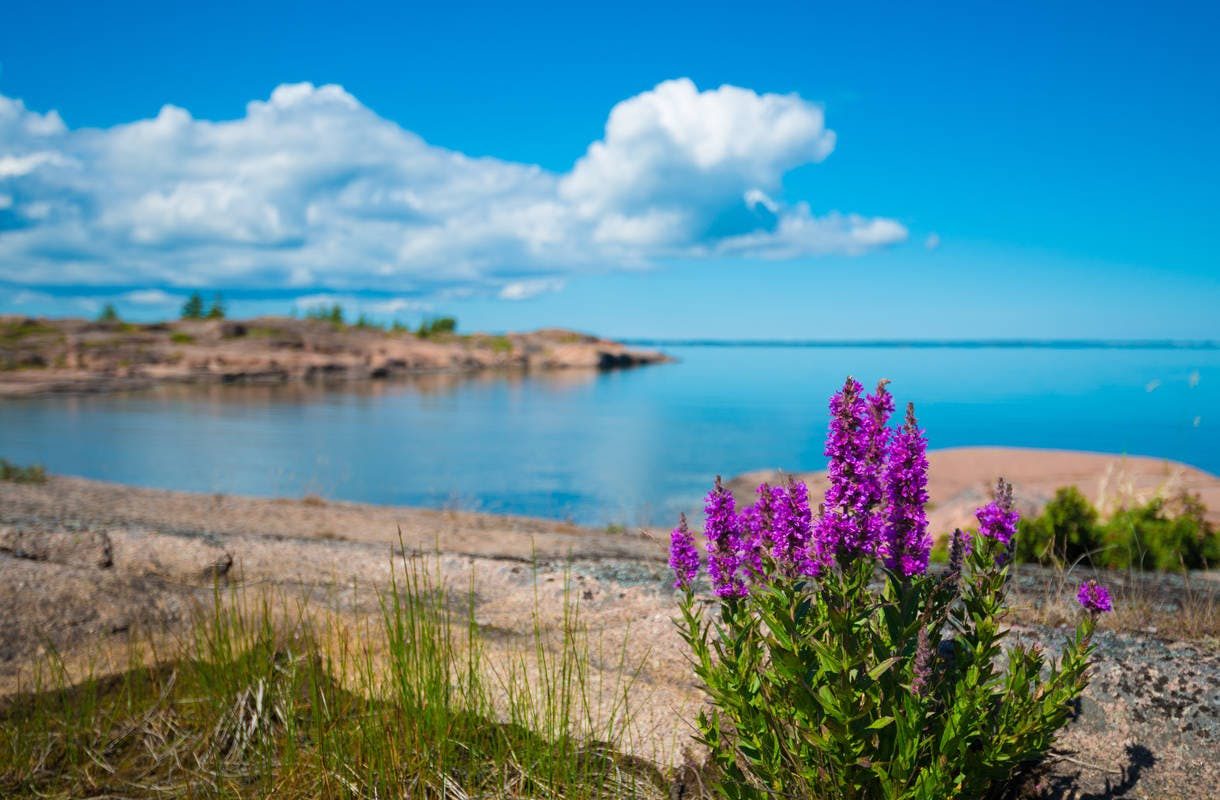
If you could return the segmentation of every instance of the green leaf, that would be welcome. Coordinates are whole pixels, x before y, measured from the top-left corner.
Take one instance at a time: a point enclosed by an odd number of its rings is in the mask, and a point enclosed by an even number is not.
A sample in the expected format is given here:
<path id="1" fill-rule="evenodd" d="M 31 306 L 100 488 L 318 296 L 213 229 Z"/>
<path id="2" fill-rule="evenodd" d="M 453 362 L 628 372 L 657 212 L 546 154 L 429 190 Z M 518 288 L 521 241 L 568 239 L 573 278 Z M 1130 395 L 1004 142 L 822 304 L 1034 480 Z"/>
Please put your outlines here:
<path id="1" fill-rule="evenodd" d="M 899 656 L 894 656 L 880 663 L 868 671 L 868 677 L 874 681 L 877 680 L 896 663 L 903 659 Z"/>
<path id="2" fill-rule="evenodd" d="M 867 726 L 866 730 L 881 730 L 894 723 L 896 719 L 892 716 L 884 716 L 875 720 Z"/>

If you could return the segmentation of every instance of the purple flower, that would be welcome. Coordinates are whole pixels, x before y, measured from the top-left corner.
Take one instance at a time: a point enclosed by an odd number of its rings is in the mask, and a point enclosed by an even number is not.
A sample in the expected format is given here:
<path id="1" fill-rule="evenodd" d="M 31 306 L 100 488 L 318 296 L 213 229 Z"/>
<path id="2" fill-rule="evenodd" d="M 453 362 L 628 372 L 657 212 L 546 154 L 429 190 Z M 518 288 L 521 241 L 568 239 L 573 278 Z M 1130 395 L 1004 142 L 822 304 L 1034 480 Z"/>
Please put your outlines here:
<path id="1" fill-rule="evenodd" d="M 700 559 L 693 537 L 688 528 L 686 516 L 681 514 L 679 526 L 671 532 L 669 564 L 675 575 L 674 588 L 689 588 L 697 576 L 700 565 Z"/>
<path id="2" fill-rule="evenodd" d="M 813 534 L 812 515 L 809 502 L 808 489 L 806 484 L 789 477 L 780 517 L 783 523 L 779 540 L 777 559 L 787 567 L 793 576 L 817 577 L 826 558 L 819 550 Z"/>
<path id="3" fill-rule="evenodd" d="M 1091 579 L 1081 584 L 1077 593 L 1077 599 L 1081 606 L 1091 614 L 1096 615 L 1112 611 L 1112 601 L 1107 588 Z"/>
<path id="4" fill-rule="evenodd" d="M 924 573 L 927 568 L 932 541 L 927 532 L 927 519 L 924 508 L 929 496 L 926 491 L 928 463 L 926 452 L 926 440 L 917 425 L 913 404 L 908 404 L 905 424 L 893 437 L 890 443 L 885 471 L 886 507 L 886 527 L 882 548 L 887 567 L 906 577 Z"/>
<path id="5" fill-rule="evenodd" d="M 741 522 L 736 512 L 734 498 L 717 475 L 714 488 L 707 496 L 705 503 L 705 535 L 707 539 L 708 569 L 715 593 L 722 598 L 746 596 L 747 590 L 745 584 L 740 575 L 742 543 Z"/>
<path id="6" fill-rule="evenodd" d="M 740 523 L 744 533 L 741 543 L 741 562 L 745 572 L 754 580 L 761 580 L 764 576 L 764 555 L 770 546 L 773 533 L 774 503 L 774 489 L 764 482 L 756 490 L 758 497 L 755 503 L 745 508 L 740 515 Z"/>
<path id="7" fill-rule="evenodd" d="M 1012 486 L 1001 478 L 997 484 L 995 499 L 975 512 L 979 523 L 979 532 L 982 536 L 998 540 L 1006 545 L 1010 545 L 1016 533 L 1019 514 L 1012 509 Z"/>
<path id="8" fill-rule="evenodd" d="M 820 552 L 825 556 L 845 560 L 859 554 L 875 554 L 879 548 L 883 526 L 883 514 L 879 509 L 883 499 L 882 472 L 889 435 L 887 424 L 893 405 L 884 381 L 880 382 L 876 393 L 864 399 L 862 385 L 849 376 L 842 390 L 833 396 L 830 403 L 831 419 L 824 453 L 828 458 L 829 485 L 816 531 Z"/>

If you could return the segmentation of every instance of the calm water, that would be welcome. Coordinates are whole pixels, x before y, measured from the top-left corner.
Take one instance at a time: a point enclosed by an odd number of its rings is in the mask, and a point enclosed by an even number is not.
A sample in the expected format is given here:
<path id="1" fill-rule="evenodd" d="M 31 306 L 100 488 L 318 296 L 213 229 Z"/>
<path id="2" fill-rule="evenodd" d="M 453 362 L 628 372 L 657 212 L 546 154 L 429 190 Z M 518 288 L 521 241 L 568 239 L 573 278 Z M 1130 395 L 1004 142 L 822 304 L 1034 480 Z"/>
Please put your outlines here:
<path id="1" fill-rule="evenodd" d="M 988 444 L 1064 448 L 1167 457 L 1220 473 L 1220 350 L 1001 349 L 676 347 L 679 364 L 600 374 L 566 373 L 528 377 L 439 377 L 335 391 L 297 387 L 176 387 L 135 394 L 0 402 L 0 457 L 44 464 L 52 471 L 149 486 L 210 492 L 298 496 L 311 492 L 335 499 L 509 512 L 571 519 L 591 524 L 668 522 L 681 510 L 695 509 L 713 476 L 772 466 L 796 470 L 821 468 L 827 398 L 849 372 L 867 384 L 888 376 L 899 404 L 913 399 L 933 447 Z"/>

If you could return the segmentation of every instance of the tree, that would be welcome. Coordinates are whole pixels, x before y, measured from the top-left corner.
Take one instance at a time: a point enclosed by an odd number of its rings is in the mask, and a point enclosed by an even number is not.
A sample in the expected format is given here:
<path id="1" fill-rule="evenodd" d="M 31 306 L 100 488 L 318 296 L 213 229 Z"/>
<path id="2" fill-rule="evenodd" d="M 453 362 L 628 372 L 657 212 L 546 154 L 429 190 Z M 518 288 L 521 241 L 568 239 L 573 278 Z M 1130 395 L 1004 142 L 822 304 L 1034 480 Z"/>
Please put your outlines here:
<path id="1" fill-rule="evenodd" d="M 226 315 L 222 294 L 216 293 L 213 299 L 212 304 L 207 313 L 207 319 L 224 319 Z"/>
<path id="2" fill-rule="evenodd" d="M 200 292 L 193 292 L 183 306 L 180 315 L 182 319 L 202 319 L 204 315 L 204 302 Z"/>
<path id="3" fill-rule="evenodd" d="M 119 320 L 119 315 L 116 308 L 113 303 L 108 302 L 103 307 L 98 316 L 98 322 L 115 322 Z"/>

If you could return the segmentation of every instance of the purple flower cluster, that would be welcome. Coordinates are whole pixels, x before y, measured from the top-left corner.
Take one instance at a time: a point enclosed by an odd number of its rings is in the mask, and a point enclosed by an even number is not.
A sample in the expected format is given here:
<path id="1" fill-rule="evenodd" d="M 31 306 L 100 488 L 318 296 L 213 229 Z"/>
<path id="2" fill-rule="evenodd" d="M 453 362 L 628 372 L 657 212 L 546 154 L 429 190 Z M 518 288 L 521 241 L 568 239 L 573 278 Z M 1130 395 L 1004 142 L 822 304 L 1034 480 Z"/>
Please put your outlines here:
<path id="1" fill-rule="evenodd" d="M 894 435 L 890 444 L 885 470 L 884 482 L 886 493 L 886 524 L 881 550 L 888 568 L 906 577 L 926 572 L 932 542 L 927 531 L 928 522 L 924 508 L 929 496 L 926 491 L 928 463 L 926 452 L 926 440 L 916 421 L 913 404 L 908 404 L 905 424 Z"/>
<path id="2" fill-rule="evenodd" d="M 875 394 L 864 397 L 862 385 L 849 376 L 842 390 L 834 395 L 830 402 L 831 418 L 825 450 L 828 461 L 829 485 L 815 533 L 821 555 L 845 562 L 859 555 L 876 555 L 880 548 L 885 522 L 882 506 L 884 498 L 883 474 L 890 434 L 887 424 L 894 404 L 884 381 L 879 383 Z"/>
<path id="3" fill-rule="evenodd" d="M 830 402 L 831 419 L 826 444 L 829 486 L 815 521 L 811 512 L 806 484 L 790 479 L 785 486 L 759 485 L 755 502 L 738 512 L 733 496 L 718 477 L 705 502 L 708 573 L 715 593 L 721 598 L 745 597 L 751 584 L 768 579 L 769 571 L 788 578 L 815 577 L 836 565 L 845 565 L 860 557 L 883 559 L 888 569 L 906 579 L 927 572 L 931 545 L 926 512 L 928 476 L 927 440 L 916 419 L 913 406 L 908 404 L 904 425 L 893 430 L 887 426 L 895 404 L 883 380 L 873 394 L 866 396 L 860 383 L 849 377 Z M 977 511 L 980 535 L 1001 541 L 1011 549 L 1019 517 L 1012 507 L 1012 486 L 1000 480 L 995 500 Z M 699 555 L 684 519 L 671 535 L 670 565 L 679 588 L 690 587 L 699 569 Z M 957 531 L 951 541 L 950 574 L 955 581 L 971 548 L 970 537 Z"/>
<path id="4" fill-rule="evenodd" d="M 1084 609 L 1094 615 L 1112 611 L 1112 601 L 1108 589 L 1094 580 L 1091 579 L 1081 584 L 1077 593 L 1077 600 Z"/>
<path id="5" fill-rule="evenodd" d="M 996 539 L 1006 545 L 1010 545 L 1016 533 L 1019 515 L 1012 507 L 1012 488 L 1010 484 L 1001 479 L 998 483 L 994 500 L 976 511 L 976 517 L 979 523 L 979 532 L 981 536 Z"/>
<path id="6" fill-rule="evenodd" d="M 685 514 L 681 514 L 679 526 L 672 531 L 670 546 L 669 565 L 675 576 L 674 588 L 686 588 L 692 585 L 698 573 L 700 562 L 700 557 L 695 544 L 693 536 L 689 530 Z"/>
<path id="7" fill-rule="evenodd" d="M 741 521 L 736 512 L 735 501 L 731 493 L 717 476 L 714 488 L 707 496 L 705 503 L 705 532 L 708 554 L 708 570 L 716 595 L 723 598 L 740 597 L 747 595 L 747 587 L 742 575 L 745 562 Z"/>

